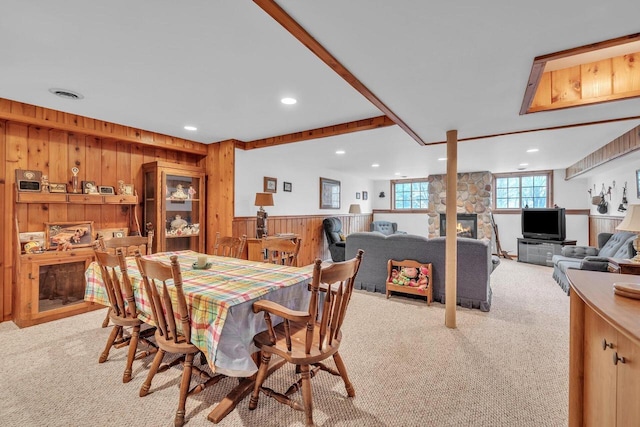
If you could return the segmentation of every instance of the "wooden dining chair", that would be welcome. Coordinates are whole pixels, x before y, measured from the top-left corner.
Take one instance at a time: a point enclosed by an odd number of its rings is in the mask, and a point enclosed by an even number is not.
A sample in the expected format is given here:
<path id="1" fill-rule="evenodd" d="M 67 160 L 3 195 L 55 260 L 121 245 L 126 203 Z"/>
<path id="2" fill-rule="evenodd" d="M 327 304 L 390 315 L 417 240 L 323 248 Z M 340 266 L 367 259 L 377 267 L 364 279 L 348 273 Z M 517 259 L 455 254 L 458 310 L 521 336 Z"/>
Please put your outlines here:
<path id="1" fill-rule="evenodd" d="M 211 376 L 204 371 L 193 365 L 194 356 L 201 351 L 191 341 L 191 334 L 190 315 L 183 289 L 181 272 L 176 255 L 170 257 L 171 265 L 155 261 L 143 259 L 139 251 L 136 255 L 136 261 L 142 276 L 144 288 L 152 309 L 153 320 L 157 327 L 155 334 L 158 351 L 152 363 L 147 377 L 138 394 L 142 397 L 148 394 L 154 377 L 158 371 L 166 353 L 178 354 L 184 357 L 182 377 L 180 385 L 179 403 L 174 422 L 176 427 L 184 425 L 186 397 L 196 394 L 219 381 L 224 375 Z M 192 373 L 199 375 L 204 381 L 190 389 Z M 170 291 L 173 287 L 175 295 L 171 296 Z"/>
<path id="2" fill-rule="evenodd" d="M 242 235 L 240 238 L 231 236 L 221 236 L 220 232 L 216 232 L 216 237 L 214 246 L 213 255 L 230 257 L 237 258 L 241 258 L 246 242 L 246 235 Z"/>
<path id="3" fill-rule="evenodd" d="M 267 254 L 264 262 L 289 266 L 297 266 L 297 259 L 302 239 L 297 237 L 292 239 L 286 238 L 282 238 L 264 237 L 262 240 L 262 249 L 266 251 Z"/>
<path id="4" fill-rule="evenodd" d="M 123 383 L 131 381 L 133 360 L 143 358 L 156 351 L 155 345 L 145 338 L 153 334 L 153 328 L 148 328 L 141 333 L 143 322 L 139 319 L 130 278 L 127 271 L 126 260 L 121 249 L 117 249 L 115 254 L 111 254 L 105 251 L 96 250 L 95 254 L 101 273 L 110 305 L 109 318 L 114 325 L 107 341 L 106 346 L 99 358 L 99 363 L 105 362 L 108 358 L 111 348 L 129 345 L 127 360 L 123 376 Z M 139 340 L 147 344 L 148 350 L 139 352 L 136 356 Z M 123 338 L 123 328 L 131 328 L 130 337 Z"/>
<path id="5" fill-rule="evenodd" d="M 355 397 L 355 391 L 348 377 L 345 365 L 338 351 L 342 340 L 341 329 L 352 293 L 354 283 L 364 252 L 360 249 L 355 258 L 342 262 L 330 263 L 324 266 L 319 258 L 315 260 L 310 290 L 311 294 L 307 311 L 294 311 L 269 300 L 259 300 L 252 305 L 254 313 L 263 312 L 267 330 L 259 333 L 254 337 L 254 343 L 261 351 L 261 362 L 256 381 L 249 405 L 249 410 L 257 407 L 260 391 L 270 397 L 297 410 L 304 411 L 307 425 L 313 425 L 311 380 L 320 369 L 342 378 L 348 396 Z M 287 362 L 296 365 L 296 372 L 301 373 L 301 378 L 282 394 L 262 385 L 268 373 L 270 360 L 273 353 L 279 356 Z M 302 391 L 303 405 L 289 397 L 301 387 Z M 338 371 L 321 362 L 332 356 Z M 272 326 L 271 315 L 280 317 L 285 320 L 277 326 Z M 322 291 L 324 298 L 319 298 Z"/>
<path id="6" fill-rule="evenodd" d="M 140 250 L 143 253 L 149 255 L 152 253 L 152 246 L 154 234 L 152 230 L 145 236 L 133 236 L 117 237 L 106 239 L 102 236 L 98 239 L 96 248 L 105 251 L 113 253 L 119 248 L 123 250 L 125 256 L 133 256 L 136 250 Z M 109 325 L 110 308 L 101 326 L 105 328 Z"/>

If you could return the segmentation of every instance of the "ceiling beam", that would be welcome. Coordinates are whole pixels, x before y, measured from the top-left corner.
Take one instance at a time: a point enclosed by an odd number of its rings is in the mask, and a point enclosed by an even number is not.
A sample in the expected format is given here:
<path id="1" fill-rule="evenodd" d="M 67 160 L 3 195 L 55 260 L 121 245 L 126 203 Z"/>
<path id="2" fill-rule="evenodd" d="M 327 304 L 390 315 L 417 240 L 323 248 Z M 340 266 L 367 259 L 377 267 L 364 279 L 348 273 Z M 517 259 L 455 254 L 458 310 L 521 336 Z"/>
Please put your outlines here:
<path id="1" fill-rule="evenodd" d="M 393 121 L 386 116 L 378 116 L 370 118 L 319 128 L 270 137 L 242 143 L 242 145 L 236 143 L 236 147 L 247 150 L 267 147 L 291 143 L 320 138 L 335 136 L 355 132 L 380 128 L 395 125 Z"/>
<path id="2" fill-rule="evenodd" d="M 323 46 L 316 40 L 298 23 L 289 15 L 273 0 L 255 0 L 253 1 L 275 20 L 279 23 L 292 35 L 296 38 L 348 83 L 416 141 L 422 145 L 426 143 L 397 115 L 388 107 L 370 90 L 361 82 L 344 66 Z"/>

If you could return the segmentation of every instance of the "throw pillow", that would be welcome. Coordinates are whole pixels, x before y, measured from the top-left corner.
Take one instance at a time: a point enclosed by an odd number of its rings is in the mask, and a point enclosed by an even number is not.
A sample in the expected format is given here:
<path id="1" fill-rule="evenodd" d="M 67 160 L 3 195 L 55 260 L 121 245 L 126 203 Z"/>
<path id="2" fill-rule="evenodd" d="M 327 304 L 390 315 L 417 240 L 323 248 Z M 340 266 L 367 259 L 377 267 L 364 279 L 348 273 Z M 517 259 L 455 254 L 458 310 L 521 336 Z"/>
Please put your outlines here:
<path id="1" fill-rule="evenodd" d="M 340 240 L 341 241 L 346 241 L 346 236 L 342 233 L 339 234 Z"/>

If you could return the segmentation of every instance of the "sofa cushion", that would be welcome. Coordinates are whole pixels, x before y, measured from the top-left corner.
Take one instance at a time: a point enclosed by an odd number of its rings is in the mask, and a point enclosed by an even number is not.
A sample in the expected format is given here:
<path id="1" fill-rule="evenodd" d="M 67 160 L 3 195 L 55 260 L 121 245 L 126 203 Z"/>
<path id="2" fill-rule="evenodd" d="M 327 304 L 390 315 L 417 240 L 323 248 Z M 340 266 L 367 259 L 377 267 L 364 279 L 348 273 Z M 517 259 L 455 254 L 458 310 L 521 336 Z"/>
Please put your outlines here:
<path id="1" fill-rule="evenodd" d="M 635 233 L 629 232 L 617 232 L 612 235 L 606 243 L 600 250 L 597 255 L 602 257 L 623 258 L 628 258 L 633 255 L 629 254 L 628 241 L 636 237 Z"/>

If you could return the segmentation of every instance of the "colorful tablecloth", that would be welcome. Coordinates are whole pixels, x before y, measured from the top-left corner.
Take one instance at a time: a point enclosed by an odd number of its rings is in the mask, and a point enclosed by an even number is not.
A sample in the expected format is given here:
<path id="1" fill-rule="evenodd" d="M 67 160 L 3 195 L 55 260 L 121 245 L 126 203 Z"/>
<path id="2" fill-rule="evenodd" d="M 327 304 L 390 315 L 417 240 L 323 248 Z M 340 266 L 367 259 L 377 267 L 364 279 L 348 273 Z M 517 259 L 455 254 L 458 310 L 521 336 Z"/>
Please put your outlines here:
<path id="1" fill-rule="evenodd" d="M 212 265 L 208 270 L 195 269 L 193 265 L 199 253 L 191 251 L 160 253 L 143 257 L 168 263 L 171 255 L 177 255 L 181 268 L 184 292 L 190 309 L 192 343 L 205 353 L 212 369 L 227 375 L 242 376 L 252 375 L 257 369 L 250 356 L 255 350 L 252 339 L 256 333 L 266 329 L 262 314 L 256 315 L 251 310 L 252 301 L 263 298 L 275 301 L 291 309 L 306 309 L 308 302 L 307 286 L 312 275 L 312 266 L 300 267 L 289 267 L 225 257 L 208 255 L 208 260 Z M 141 276 L 134 259 L 130 257 L 127 261 L 128 274 L 131 278 L 136 302 L 140 311 L 140 318 L 147 323 L 152 323 L 151 307 L 147 295 L 143 290 Z M 93 262 L 85 272 L 86 282 L 85 300 L 105 305 L 109 304 L 98 264 Z"/>

